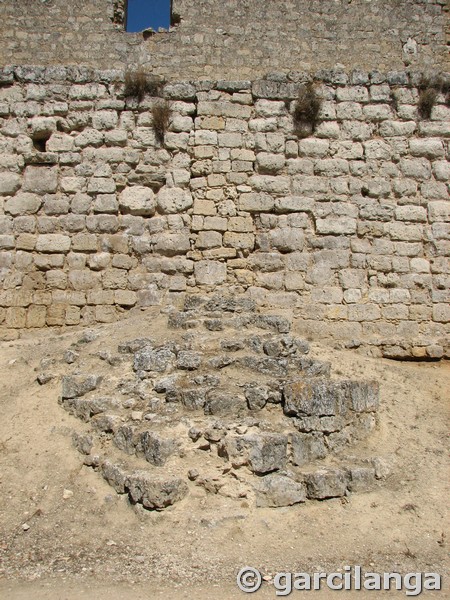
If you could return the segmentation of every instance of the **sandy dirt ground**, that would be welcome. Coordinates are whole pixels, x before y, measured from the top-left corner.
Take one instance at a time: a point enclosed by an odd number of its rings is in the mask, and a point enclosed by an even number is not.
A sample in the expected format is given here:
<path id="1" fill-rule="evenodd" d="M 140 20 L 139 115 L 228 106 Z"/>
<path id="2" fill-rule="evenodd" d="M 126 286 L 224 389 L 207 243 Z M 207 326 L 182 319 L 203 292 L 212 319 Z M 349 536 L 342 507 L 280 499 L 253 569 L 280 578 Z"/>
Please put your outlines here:
<path id="1" fill-rule="evenodd" d="M 277 572 L 333 572 L 347 565 L 361 565 L 364 572 L 439 572 L 443 577 L 443 591 L 425 593 L 423 597 L 450 598 L 448 514 L 449 482 L 448 438 L 450 374 L 449 362 L 393 362 L 313 344 L 314 357 L 332 361 L 333 373 L 346 377 L 375 379 L 380 382 L 381 406 L 378 427 L 367 442 L 367 450 L 385 460 L 390 473 L 376 490 L 339 499 L 307 503 L 288 508 L 255 508 L 244 501 L 194 492 L 178 504 L 162 512 L 147 511 L 120 496 L 93 470 L 84 466 L 72 443 L 72 431 L 81 431 L 84 425 L 59 405 L 60 379 L 56 377 L 44 387 L 36 382 L 42 358 L 53 358 L 55 372 L 61 372 L 63 352 L 81 336 L 81 330 L 24 333 L 20 339 L 0 344 L 0 598 L 45 600 L 189 598 L 245 598 L 236 585 L 236 574 L 245 564 L 257 568 L 268 580 Z M 115 324 L 95 328 L 99 335 L 91 350 L 116 349 L 118 342 L 144 335 L 165 338 L 163 322 L 150 311 Z M 404 592 L 343 592 L 339 594 L 325 590 L 313 593 L 293 591 L 292 597 L 331 599 L 335 597 L 366 598 L 406 597 Z M 247 597 L 275 598 L 275 588 L 265 581 L 260 591 Z M 65 500 L 64 489 L 74 493 Z"/>

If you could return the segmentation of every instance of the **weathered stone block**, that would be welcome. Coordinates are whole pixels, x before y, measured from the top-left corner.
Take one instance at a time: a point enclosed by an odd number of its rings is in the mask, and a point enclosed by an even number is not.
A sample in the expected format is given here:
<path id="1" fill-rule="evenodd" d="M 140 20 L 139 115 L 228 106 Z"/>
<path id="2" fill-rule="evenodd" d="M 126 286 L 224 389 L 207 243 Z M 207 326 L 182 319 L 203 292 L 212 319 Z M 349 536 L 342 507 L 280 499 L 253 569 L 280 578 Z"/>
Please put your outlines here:
<path id="1" fill-rule="evenodd" d="M 95 305 L 99 304 L 104 305 L 110 305 L 114 304 L 114 292 L 111 290 L 91 290 L 93 291 L 88 291 L 87 296 L 87 304 L 91 305 Z"/>
<path id="2" fill-rule="evenodd" d="M 291 506 L 306 501 L 306 489 L 304 485 L 295 481 L 287 476 L 275 474 L 269 474 L 262 478 L 256 485 L 256 507 L 278 507 Z"/>
<path id="3" fill-rule="evenodd" d="M 211 145 L 216 146 L 218 143 L 218 136 L 217 131 L 212 130 L 200 129 L 195 132 L 195 146 Z"/>
<path id="4" fill-rule="evenodd" d="M 446 323 L 450 322 L 450 306 L 447 304 L 435 304 L 433 307 L 433 321 L 440 323 Z"/>
<path id="5" fill-rule="evenodd" d="M 193 200 L 192 195 L 188 191 L 181 188 L 167 188 L 165 187 L 159 191 L 156 198 L 158 207 L 161 212 L 165 214 L 182 212 L 189 208 L 193 205 Z"/>
<path id="6" fill-rule="evenodd" d="M 143 370 L 147 371 L 164 372 L 170 368 L 174 363 L 176 358 L 175 354 L 168 348 L 153 349 L 151 346 L 147 346 L 138 351 L 135 355 L 134 359 L 133 368 L 137 371 Z"/>
<path id="7" fill-rule="evenodd" d="M 36 243 L 36 249 L 38 252 L 59 253 L 66 253 L 69 251 L 71 244 L 71 237 L 60 234 L 43 234 L 38 236 Z"/>
<path id="8" fill-rule="evenodd" d="M 25 192 L 30 192 L 39 194 L 52 193 L 56 192 L 58 184 L 58 171 L 56 167 L 40 167 L 29 166 L 25 169 L 22 190 Z"/>
<path id="9" fill-rule="evenodd" d="M 75 235 L 72 239 L 72 250 L 80 252 L 97 252 L 97 236 L 94 234 L 80 233 Z"/>
<path id="10" fill-rule="evenodd" d="M 263 433 L 243 436 L 244 442 L 248 449 L 248 459 L 250 468 L 253 472 L 261 474 L 281 469 L 283 469 L 286 463 L 287 443 L 287 436 L 280 434 Z"/>
<path id="11" fill-rule="evenodd" d="M 219 232 L 213 231 L 201 231 L 198 236 L 196 243 L 196 247 L 200 249 L 216 248 L 222 246 L 222 236 Z"/>
<path id="12" fill-rule="evenodd" d="M 410 242 L 421 241 L 423 238 L 423 234 L 422 225 L 414 224 L 415 225 L 404 224 L 401 222 L 394 222 L 389 224 L 389 233 L 392 240 L 396 240 Z"/>
<path id="13" fill-rule="evenodd" d="M 176 366 L 181 369 L 188 370 L 193 370 L 198 369 L 201 363 L 201 354 L 197 352 L 191 351 L 180 351 L 177 355 Z"/>
<path id="14" fill-rule="evenodd" d="M 405 177 L 409 177 L 421 181 L 430 179 L 431 175 L 431 167 L 429 161 L 425 159 L 411 159 L 403 158 L 400 162 L 400 168 Z"/>
<path id="15" fill-rule="evenodd" d="M 258 172 L 262 174 L 276 174 L 284 168 L 285 164 L 285 159 L 283 155 L 262 152 L 257 154 L 256 159 L 256 167 Z"/>
<path id="16" fill-rule="evenodd" d="M 226 280 L 227 268 L 224 263 L 216 261 L 202 260 L 203 261 L 196 262 L 194 266 L 194 273 L 197 284 L 202 285 L 216 285 L 222 283 Z"/>
<path id="17" fill-rule="evenodd" d="M 283 390 L 285 400 L 284 411 L 287 416 L 299 416 L 303 415 L 318 416 L 333 416 L 341 414 L 345 408 L 345 388 L 341 382 L 334 382 L 324 379 L 319 379 L 308 382 L 301 380 L 285 385 Z"/>
<path id="18" fill-rule="evenodd" d="M 394 121 L 386 120 L 381 123 L 379 127 L 379 132 L 382 137 L 409 137 L 415 133 L 417 126 L 416 121 Z"/>
<path id="19" fill-rule="evenodd" d="M 37 213 L 42 203 L 42 199 L 38 195 L 30 193 L 19 193 L 15 196 L 7 199 L 5 203 L 5 212 L 10 214 L 13 216 L 18 216 Z"/>
<path id="20" fill-rule="evenodd" d="M 223 240 L 223 244 L 226 246 L 231 246 L 232 248 L 243 249 L 253 249 L 255 242 L 255 235 L 250 233 L 237 233 L 228 231 L 224 233 Z"/>
<path id="21" fill-rule="evenodd" d="M 280 116 L 286 114 L 286 107 L 283 101 L 273 101 L 261 99 L 256 101 L 254 106 L 255 110 L 255 115 L 258 117 L 265 117 Z"/>
<path id="22" fill-rule="evenodd" d="M 132 186 L 124 189 L 119 196 L 119 207 L 122 213 L 143 216 L 150 216 L 154 215 L 156 208 L 156 201 L 154 193 L 150 188 L 141 186 Z"/>
<path id="23" fill-rule="evenodd" d="M 347 381 L 345 384 L 347 397 L 350 403 L 350 408 L 356 412 L 373 412 L 377 410 L 379 406 L 379 384 L 374 381 L 367 382 Z"/>
<path id="24" fill-rule="evenodd" d="M 362 492 L 367 491 L 373 488 L 376 482 L 375 472 L 375 468 L 363 467 L 353 467 L 348 470 L 349 475 L 349 479 L 348 488 L 351 492 Z"/>
<path id="25" fill-rule="evenodd" d="M 218 133 L 218 142 L 219 148 L 241 148 L 243 144 L 242 135 L 241 133 L 233 132 L 227 132 L 223 133 Z"/>
<path id="26" fill-rule="evenodd" d="M 46 306 L 32 305 L 27 310 L 26 326 L 29 328 L 40 328 L 45 327 L 46 319 Z"/>
<path id="27" fill-rule="evenodd" d="M 357 220 L 349 217 L 336 217 L 332 216 L 324 219 L 317 219 L 316 224 L 317 233 L 330 235 L 338 235 L 355 234 L 357 227 Z"/>
<path id="28" fill-rule="evenodd" d="M 100 384 L 102 380 L 102 377 L 97 375 L 73 375 L 69 376 L 64 376 L 62 380 L 62 399 L 71 399 L 83 396 L 89 392 L 95 390 Z"/>
<path id="29" fill-rule="evenodd" d="M 88 193 L 93 194 L 113 194 L 116 190 L 116 184 L 114 179 L 106 177 L 92 177 L 89 181 L 87 189 Z"/>
<path id="30" fill-rule="evenodd" d="M 362 108 L 360 104 L 355 102 L 348 101 L 339 103 L 336 107 L 336 115 L 337 119 L 344 120 L 361 120 L 363 116 Z M 326 136 L 329 137 L 336 137 L 334 136 Z"/>
<path id="31" fill-rule="evenodd" d="M 363 113 L 366 120 L 377 122 L 384 121 L 392 118 L 392 111 L 391 107 L 387 104 L 370 104 L 363 107 Z"/>
<path id="32" fill-rule="evenodd" d="M 174 455 L 176 453 L 178 448 L 175 440 L 168 438 L 164 438 L 156 433 L 149 431 L 145 431 L 141 436 L 140 444 L 141 444 L 144 455 L 147 461 L 156 466 L 164 466 L 170 456 Z"/>
<path id="33" fill-rule="evenodd" d="M 251 212 L 270 212 L 275 207 L 275 202 L 274 198 L 267 194 L 263 193 L 242 193 L 239 199 L 239 204 L 240 210 Z"/>
<path id="34" fill-rule="evenodd" d="M 18 174 L 7 172 L 3 172 L 5 173 L 0 173 L 0 195 L 7 196 L 14 195 L 21 185 L 21 179 Z"/>
<path id="35" fill-rule="evenodd" d="M 444 148 L 442 141 L 438 138 L 423 138 L 419 139 L 410 139 L 409 144 L 410 152 L 412 156 L 423 157 L 431 159 L 442 157 L 446 154 Z"/>
<path id="36" fill-rule="evenodd" d="M 317 459 L 323 459 L 327 454 L 327 450 L 324 441 L 323 433 L 294 433 L 291 437 L 292 459 L 293 464 L 301 466 Z"/>
<path id="37" fill-rule="evenodd" d="M 245 396 L 250 410 L 261 410 L 267 403 L 269 395 L 269 389 L 265 386 L 252 385 L 245 389 Z"/>
<path id="38" fill-rule="evenodd" d="M 95 129 L 100 130 L 108 130 L 113 129 L 117 126 L 118 122 L 118 116 L 116 111 L 112 110 L 103 110 L 95 112 L 92 116 L 92 124 Z"/>
<path id="39" fill-rule="evenodd" d="M 101 472 L 104 479 L 114 488 L 117 493 L 121 494 L 125 493 L 126 486 L 128 486 L 127 475 L 125 471 L 121 466 L 110 463 L 110 461 L 104 461 L 101 466 Z"/>
<path id="40" fill-rule="evenodd" d="M 275 248 L 281 252 L 289 252 L 300 251 L 303 249 L 305 237 L 302 229 L 292 228 L 281 229 L 283 228 L 278 228 L 270 231 L 270 241 L 273 248 Z"/>
<path id="41" fill-rule="evenodd" d="M 206 396 L 206 401 L 204 405 L 204 412 L 208 415 L 220 416 L 233 415 L 233 419 L 246 412 L 247 408 L 245 399 L 241 396 L 231 393 L 226 390 L 216 389 L 215 390 L 209 391 Z"/>
<path id="42" fill-rule="evenodd" d="M 115 290 L 114 295 L 114 302 L 121 306 L 129 307 L 134 306 L 137 302 L 137 296 L 136 292 L 128 290 Z"/>
<path id="43" fill-rule="evenodd" d="M 189 235 L 186 233 L 160 233 L 155 238 L 155 251 L 166 256 L 175 256 L 181 254 L 186 254 L 191 248 Z"/>
<path id="44" fill-rule="evenodd" d="M 324 499 L 334 497 L 340 497 L 345 495 L 348 484 L 348 475 L 345 471 L 338 469 L 322 469 L 312 473 L 305 475 L 305 480 L 307 488 L 307 497 L 311 499 Z"/>
<path id="45" fill-rule="evenodd" d="M 362 86 L 347 86 L 345 87 L 338 87 L 336 93 L 337 100 L 340 102 L 369 102 L 369 94 L 367 88 Z"/>
<path id="46" fill-rule="evenodd" d="M 433 173 L 435 177 L 438 181 L 447 182 L 450 178 L 450 162 L 443 160 L 433 161 L 432 165 Z"/>
<path id="47" fill-rule="evenodd" d="M 229 102 L 204 102 L 202 101 L 198 103 L 197 110 L 197 115 L 206 115 L 224 117 L 228 117 L 240 119 L 249 119 L 252 111 L 251 107 Z"/>
<path id="48" fill-rule="evenodd" d="M 254 175 L 249 179 L 249 183 L 256 191 L 265 192 L 276 195 L 285 195 L 290 193 L 290 180 L 288 177 L 278 176 L 258 175 Z"/>
<path id="49" fill-rule="evenodd" d="M 381 318 L 381 314 L 380 307 L 375 304 L 362 304 L 356 305 L 357 304 L 349 306 L 348 317 L 350 321 L 375 321 Z"/>
<path id="50" fill-rule="evenodd" d="M 84 148 L 90 146 L 97 147 L 102 145 L 104 138 L 104 134 L 101 132 L 91 128 L 87 128 L 81 133 L 77 135 L 74 139 L 74 143 L 76 147 L 80 148 Z"/>
<path id="51" fill-rule="evenodd" d="M 34 117 L 29 120 L 29 125 L 30 131 L 34 140 L 46 139 L 53 134 L 52 133 L 56 131 L 57 124 L 55 118 L 51 117 Z"/>
<path id="52" fill-rule="evenodd" d="M 396 208 L 395 212 L 395 216 L 396 220 L 402 221 L 421 222 L 426 222 L 427 218 L 427 211 L 425 207 L 412 205 L 404 205 Z"/>
<path id="53" fill-rule="evenodd" d="M 0 250 L 7 250 L 15 248 L 15 239 L 13 235 L 0 235 Z"/>
<path id="54" fill-rule="evenodd" d="M 46 152 L 54 152 L 58 153 L 67 152 L 72 152 L 74 149 L 74 138 L 66 133 L 58 133 L 53 134 L 48 140 L 46 144 Z"/>
<path id="55" fill-rule="evenodd" d="M 69 272 L 69 280 L 70 284 L 74 290 L 83 291 L 89 290 L 93 288 L 98 288 L 100 281 L 100 273 L 95 273 L 87 269 L 82 270 L 74 269 Z"/>
<path id="56" fill-rule="evenodd" d="M 44 201 L 43 208 L 46 215 L 61 215 L 69 213 L 69 207 L 70 207 L 68 199 L 57 195 L 46 195 Z"/>
<path id="57" fill-rule="evenodd" d="M 207 230 L 226 231 L 227 229 L 227 219 L 223 217 L 215 216 L 205 216 L 202 227 L 199 228 Z"/>
<path id="58" fill-rule="evenodd" d="M 430 222 L 434 222 L 438 221 L 449 222 L 450 220 L 450 203 L 443 201 L 437 201 L 435 202 L 430 202 L 428 205 L 428 217 Z"/>
<path id="59" fill-rule="evenodd" d="M 180 478 L 174 477 L 169 478 L 150 474 L 145 471 L 137 471 L 127 478 L 127 485 L 130 495 L 134 502 L 140 502 L 146 508 L 151 509 L 160 510 L 176 503 L 184 498 L 188 493 L 188 487 L 185 481 Z"/>
<path id="60" fill-rule="evenodd" d="M 26 325 L 26 309 L 21 307 L 10 307 L 6 309 L 5 322 L 5 326 L 16 329 L 17 328 L 24 328 Z"/>

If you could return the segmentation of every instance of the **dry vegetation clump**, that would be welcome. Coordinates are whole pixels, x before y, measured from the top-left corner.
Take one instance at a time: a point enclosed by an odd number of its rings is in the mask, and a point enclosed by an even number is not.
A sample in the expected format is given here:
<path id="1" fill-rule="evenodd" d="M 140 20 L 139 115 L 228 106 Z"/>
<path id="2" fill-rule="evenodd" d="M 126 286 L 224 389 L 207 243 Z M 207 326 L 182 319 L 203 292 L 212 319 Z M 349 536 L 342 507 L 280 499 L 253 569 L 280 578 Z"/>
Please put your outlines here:
<path id="1" fill-rule="evenodd" d="M 154 97 L 160 95 L 161 89 L 161 82 L 158 78 L 148 75 L 142 68 L 135 71 L 127 71 L 125 75 L 125 81 L 124 96 L 130 98 L 136 98 L 140 103 L 146 95 Z"/>
<path id="2" fill-rule="evenodd" d="M 430 119 L 433 108 L 435 105 L 438 97 L 442 92 L 446 97 L 446 104 L 450 106 L 450 80 L 440 75 L 436 75 L 432 76 L 422 76 L 421 80 L 418 86 L 419 93 L 418 108 L 419 117 L 423 119 Z"/>
<path id="3" fill-rule="evenodd" d="M 157 140 L 161 144 L 163 144 L 165 134 L 167 130 L 169 124 L 170 114 L 170 104 L 165 100 L 153 105 L 152 110 L 153 127 Z"/>
<path id="4" fill-rule="evenodd" d="M 302 138 L 307 137 L 314 132 L 318 121 L 318 117 L 322 104 L 322 100 L 318 95 L 314 84 L 310 83 L 301 88 L 295 105 L 293 114 L 294 124 L 294 131 L 297 136 Z"/>

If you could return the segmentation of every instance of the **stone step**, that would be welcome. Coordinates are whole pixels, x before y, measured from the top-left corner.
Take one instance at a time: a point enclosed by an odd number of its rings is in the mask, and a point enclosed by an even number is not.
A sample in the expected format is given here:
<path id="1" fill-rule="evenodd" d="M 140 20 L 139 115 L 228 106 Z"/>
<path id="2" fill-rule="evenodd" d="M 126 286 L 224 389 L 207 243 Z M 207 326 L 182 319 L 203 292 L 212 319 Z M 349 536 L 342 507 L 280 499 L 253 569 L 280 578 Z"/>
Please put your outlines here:
<path id="1" fill-rule="evenodd" d="M 188 493 L 188 486 L 185 480 L 178 477 L 169 477 L 161 475 L 156 475 L 145 470 L 134 470 L 130 471 L 126 465 L 122 463 L 113 463 L 108 460 L 103 460 L 99 466 L 99 470 L 106 481 L 120 494 L 128 493 L 130 500 L 134 503 L 139 503 L 148 509 L 161 510 L 178 502 L 184 498 Z"/>

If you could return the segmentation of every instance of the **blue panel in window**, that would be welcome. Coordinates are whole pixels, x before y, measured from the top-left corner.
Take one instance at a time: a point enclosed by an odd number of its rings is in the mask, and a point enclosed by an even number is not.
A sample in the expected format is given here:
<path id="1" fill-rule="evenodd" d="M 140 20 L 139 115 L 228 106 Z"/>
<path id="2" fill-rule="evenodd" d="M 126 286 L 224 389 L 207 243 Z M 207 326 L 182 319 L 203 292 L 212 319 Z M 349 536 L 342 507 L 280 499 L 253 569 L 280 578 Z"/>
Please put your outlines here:
<path id="1" fill-rule="evenodd" d="M 170 24 L 171 0 L 127 0 L 127 25 L 126 30 L 129 32 L 139 32 L 147 28 L 151 28 L 157 31 L 160 27 L 168 29 Z"/>

